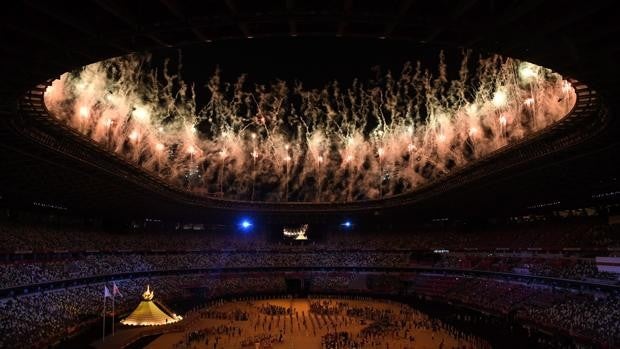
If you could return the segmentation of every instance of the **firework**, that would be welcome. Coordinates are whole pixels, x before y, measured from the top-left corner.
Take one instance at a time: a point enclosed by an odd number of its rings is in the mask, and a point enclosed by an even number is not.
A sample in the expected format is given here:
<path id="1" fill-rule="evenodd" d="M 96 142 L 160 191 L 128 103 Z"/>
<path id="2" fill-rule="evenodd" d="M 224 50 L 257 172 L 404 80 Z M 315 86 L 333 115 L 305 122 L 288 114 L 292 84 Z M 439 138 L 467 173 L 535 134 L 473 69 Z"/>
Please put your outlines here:
<path id="1" fill-rule="evenodd" d="M 177 76 L 166 74 L 160 76 L 147 68 L 148 58 L 130 56 L 101 62 L 84 67 L 78 72 L 65 74 L 46 89 L 45 104 L 54 117 L 74 128 L 106 149 L 117 153 L 169 182 L 186 190 L 238 200 L 339 202 L 382 198 L 409 192 L 439 177 L 552 124 L 565 116 L 575 103 L 575 93 L 570 83 L 548 69 L 526 62 L 495 56 L 479 60 L 475 74 L 469 75 L 468 58 L 464 57 L 458 81 L 448 79 L 442 56 L 438 77 L 418 65 L 406 64 L 399 75 L 387 74 L 382 85 L 368 87 L 358 81 L 345 88 L 339 83 L 328 84 L 323 90 L 305 90 L 302 83 L 291 85 L 281 81 L 268 86 L 246 86 L 245 77 L 232 84 L 224 83 L 217 71 L 204 90 L 196 90 Z M 203 94 L 208 102 L 197 106 L 196 94 Z"/>

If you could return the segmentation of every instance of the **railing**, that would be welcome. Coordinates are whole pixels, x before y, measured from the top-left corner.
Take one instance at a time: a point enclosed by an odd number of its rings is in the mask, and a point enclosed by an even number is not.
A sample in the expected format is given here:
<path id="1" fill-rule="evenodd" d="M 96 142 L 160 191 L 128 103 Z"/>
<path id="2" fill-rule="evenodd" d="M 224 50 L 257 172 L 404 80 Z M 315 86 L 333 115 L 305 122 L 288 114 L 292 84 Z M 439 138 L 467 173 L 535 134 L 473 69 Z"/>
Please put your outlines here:
<path id="1" fill-rule="evenodd" d="M 287 273 L 314 273 L 337 272 L 362 273 L 427 273 L 447 275 L 464 275 L 493 278 L 521 279 L 529 282 L 546 283 L 552 283 L 563 287 L 579 289 L 583 287 L 611 291 L 620 292 L 620 285 L 609 284 L 609 283 L 567 279 L 514 273 L 483 270 L 451 268 L 421 267 L 338 267 L 308 266 L 306 267 L 228 267 L 175 269 L 133 272 L 101 275 L 35 284 L 10 288 L 0 289 L 0 299 L 5 298 L 33 294 L 72 287 L 89 286 L 114 281 L 130 279 L 155 278 L 171 276 L 205 275 L 218 277 L 222 275 L 240 275 L 245 276 L 249 273 L 263 274 L 283 276 Z"/>
<path id="2" fill-rule="evenodd" d="M 54 261 L 63 260 L 73 256 L 92 255 L 116 255 L 137 254 L 141 255 L 192 254 L 223 253 L 235 254 L 248 253 L 262 253 L 289 254 L 326 252 L 353 253 L 428 253 L 440 249 L 445 249 L 453 253 L 492 253 L 511 254 L 516 255 L 525 253 L 534 256 L 553 254 L 560 255 L 564 253 L 574 253 L 578 254 L 597 253 L 603 255 L 620 252 L 620 247 L 593 247 L 589 246 L 583 247 L 546 246 L 492 247 L 462 247 L 454 248 L 449 245 L 439 245 L 435 247 L 405 248 L 384 248 L 368 249 L 326 246 L 314 247 L 293 247 L 259 248 L 219 249 L 215 248 L 199 249 L 161 249 L 157 250 L 149 249 L 120 249 L 106 248 L 98 250 L 72 249 L 63 251 L 45 250 L 10 251 L 0 251 L 0 261 L 18 262 L 23 261 Z"/>

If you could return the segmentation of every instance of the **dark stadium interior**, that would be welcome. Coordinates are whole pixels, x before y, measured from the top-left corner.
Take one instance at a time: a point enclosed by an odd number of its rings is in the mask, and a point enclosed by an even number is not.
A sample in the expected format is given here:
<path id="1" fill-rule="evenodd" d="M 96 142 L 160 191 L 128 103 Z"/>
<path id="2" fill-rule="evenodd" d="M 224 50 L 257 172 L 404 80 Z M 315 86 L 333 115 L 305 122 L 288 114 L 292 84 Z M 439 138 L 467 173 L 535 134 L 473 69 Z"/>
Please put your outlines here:
<path id="1" fill-rule="evenodd" d="M 326 348 L 450 348 L 620 348 L 620 169 L 619 66 L 620 50 L 618 10 L 613 1 L 571 3 L 477 0 L 451 1 L 279 0 L 275 1 L 96 0 L 67 4 L 30 0 L 3 4 L 0 32 L 0 165 L 0 348 L 108 348 L 119 347 L 282 348 L 292 346 Z M 534 63 L 541 80 L 558 73 L 575 97 L 575 105 L 557 120 L 516 140 L 505 136 L 501 147 L 427 176 L 432 160 L 414 174 L 421 182 L 404 189 L 393 184 L 414 162 L 412 140 L 406 153 L 386 171 L 382 143 L 372 143 L 381 120 L 363 120 L 362 135 L 372 154 L 359 168 L 378 177 L 364 193 L 367 182 L 350 180 L 345 152 L 325 161 L 338 170 L 320 168 L 332 149 L 322 150 L 308 176 L 301 165 L 289 172 L 289 143 L 270 136 L 261 110 L 244 120 L 249 130 L 259 129 L 259 142 L 281 142 L 260 155 L 251 149 L 251 189 L 222 189 L 239 182 L 244 170 L 223 174 L 238 163 L 225 164 L 226 149 L 200 149 L 221 156 L 221 168 L 201 159 L 206 194 L 193 188 L 194 147 L 184 155 L 180 143 L 170 147 L 169 158 L 189 156 L 189 169 L 182 184 L 147 168 L 143 153 L 131 161 L 132 134 L 125 130 L 122 146 L 114 148 L 56 114 L 48 93 L 60 80 L 73 95 L 58 100 L 65 106 L 81 98 L 76 87 L 88 65 L 101 64 L 113 88 L 128 83 L 109 71 L 121 64 L 135 64 L 157 71 L 161 91 L 166 73 L 178 78 L 171 88 L 180 95 L 186 81 L 198 106 L 211 106 L 214 75 L 229 89 L 242 75 L 250 97 L 270 96 L 265 86 L 286 86 L 290 115 L 306 101 L 300 96 L 334 94 L 359 86 L 386 94 L 392 80 L 416 62 L 431 72 L 430 87 L 446 61 L 445 81 L 458 81 L 464 66 L 474 75 L 495 54 L 521 70 L 519 62 Z M 285 172 L 256 174 L 256 161 L 277 153 L 286 142 Z M 464 88 L 467 102 L 482 94 L 491 106 L 496 95 L 485 95 L 484 79 L 469 77 Z M 162 315 L 162 326 L 131 327 L 142 306 Z M 215 144 L 217 120 L 204 117 L 193 126 L 207 144 Z M 316 113 L 342 121 L 327 103 L 317 102 Z M 419 124 L 432 123 L 435 117 L 428 101 Z M 277 126 L 291 134 L 296 127 L 288 116 Z M 309 133 L 300 153 L 313 155 Z M 116 303 L 116 310 L 101 307 L 108 294 Z M 473 154 L 475 128 L 469 128 L 468 148 Z M 91 117 L 104 103 L 99 101 L 82 117 Z M 498 124 L 505 128 L 507 120 L 497 106 Z M 145 291 L 147 283 L 154 290 L 155 300 Z"/>

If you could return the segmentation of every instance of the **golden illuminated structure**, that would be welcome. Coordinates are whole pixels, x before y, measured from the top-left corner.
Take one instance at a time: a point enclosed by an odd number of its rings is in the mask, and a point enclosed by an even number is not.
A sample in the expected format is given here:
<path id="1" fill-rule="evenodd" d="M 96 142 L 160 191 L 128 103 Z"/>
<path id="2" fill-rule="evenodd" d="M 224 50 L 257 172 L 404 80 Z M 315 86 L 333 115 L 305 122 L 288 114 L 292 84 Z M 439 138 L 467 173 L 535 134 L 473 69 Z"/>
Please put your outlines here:
<path id="1" fill-rule="evenodd" d="M 123 325 L 140 326 L 150 326 L 171 324 L 182 320 L 182 317 L 169 311 L 166 309 L 162 310 L 162 306 L 153 301 L 154 296 L 154 292 L 150 290 L 150 286 L 147 285 L 147 290 L 142 295 L 142 300 L 134 311 L 124 319 L 120 321 Z"/>

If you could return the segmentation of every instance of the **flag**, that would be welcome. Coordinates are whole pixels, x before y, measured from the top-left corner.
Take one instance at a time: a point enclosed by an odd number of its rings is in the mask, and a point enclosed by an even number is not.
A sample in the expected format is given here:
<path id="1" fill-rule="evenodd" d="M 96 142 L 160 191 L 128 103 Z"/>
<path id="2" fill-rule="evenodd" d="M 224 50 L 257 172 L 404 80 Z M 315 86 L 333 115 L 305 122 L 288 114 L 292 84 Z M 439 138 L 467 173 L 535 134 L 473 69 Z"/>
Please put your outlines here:
<path id="1" fill-rule="evenodd" d="M 112 290 L 113 295 L 117 295 L 123 297 L 123 296 L 120 292 L 120 291 L 114 281 L 113 284 L 113 292 Z"/>
<path id="2" fill-rule="evenodd" d="M 112 296 L 108 288 L 106 287 L 108 286 L 104 286 L 104 299 L 107 298 L 112 298 Z"/>

